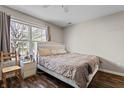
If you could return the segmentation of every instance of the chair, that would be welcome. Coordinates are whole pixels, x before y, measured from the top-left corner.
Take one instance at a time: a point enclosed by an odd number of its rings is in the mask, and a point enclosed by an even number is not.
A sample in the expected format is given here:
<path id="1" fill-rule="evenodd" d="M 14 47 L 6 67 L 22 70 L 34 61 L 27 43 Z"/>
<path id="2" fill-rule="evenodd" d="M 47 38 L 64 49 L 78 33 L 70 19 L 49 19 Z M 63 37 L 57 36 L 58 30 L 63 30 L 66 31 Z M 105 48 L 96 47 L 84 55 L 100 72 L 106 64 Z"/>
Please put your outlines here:
<path id="1" fill-rule="evenodd" d="M 16 52 L 14 53 L 5 53 L 1 52 L 0 56 L 1 54 L 0 58 L 1 62 L 1 66 L 2 70 L 1 69 L 2 75 L 3 87 L 7 87 L 7 83 L 6 78 L 7 80 L 7 75 L 10 74 L 14 73 L 17 78 L 18 78 L 20 82 L 20 84 L 23 79 L 21 73 L 21 67 L 19 66 L 19 62 L 17 53 Z M 9 66 L 5 67 L 7 66 L 3 66 L 5 62 L 9 62 L 9 63 L 13 61 L 13 59 L 15 59 L 14 62 L 15 60 L 15 65 Z"/>

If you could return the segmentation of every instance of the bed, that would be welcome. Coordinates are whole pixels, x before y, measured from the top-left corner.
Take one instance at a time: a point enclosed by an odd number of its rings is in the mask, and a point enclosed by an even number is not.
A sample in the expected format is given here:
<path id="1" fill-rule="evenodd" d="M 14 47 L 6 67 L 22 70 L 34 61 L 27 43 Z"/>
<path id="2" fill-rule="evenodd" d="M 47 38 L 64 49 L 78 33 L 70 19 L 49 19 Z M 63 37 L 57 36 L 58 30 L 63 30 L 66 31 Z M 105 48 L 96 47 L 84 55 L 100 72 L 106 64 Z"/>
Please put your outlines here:
<path id="1" fill-rule="evenodd" d="M 76 88 L 83 88 L 88 87 L 88 86 L 98 70 L 99 66 L 99 58 L 97 56 L 93 55 L 82 54 L 76 53 L 69 53 L 65 51 L 65 46 L 63 44 L 52 42 L 39 42 L 37 47 L 38 51 L 38 56 L 37 54 L 38 62 L 38 69 L 40 69 L 45 72 L 51 75 L 68 84 Z M 49 49 L 49 53 L 44 53 L 43 54 L 44 50 L 48 52 Z"/>

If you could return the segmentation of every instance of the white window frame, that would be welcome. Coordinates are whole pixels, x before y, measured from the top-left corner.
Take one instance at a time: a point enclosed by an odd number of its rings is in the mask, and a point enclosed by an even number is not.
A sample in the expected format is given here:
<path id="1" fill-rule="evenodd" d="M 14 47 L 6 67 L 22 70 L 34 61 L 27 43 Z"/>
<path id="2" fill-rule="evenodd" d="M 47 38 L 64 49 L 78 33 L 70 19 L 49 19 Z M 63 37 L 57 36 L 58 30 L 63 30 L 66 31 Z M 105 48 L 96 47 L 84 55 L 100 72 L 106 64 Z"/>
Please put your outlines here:
<path id="1" fill-rule="evenodd" d="M 39 27 L 39 26 L 33 25 L 30 23 L 19 20 L 18 19 L 13 19 L 12 17 L 11 21 L 18 23 L 23 24 L 28 26 L 28 31 L 29 31 L 29 37 L 28 37 L 29 39 L 26 40 L 17 40 L 17 41 L 22 41 L 23 42 L 23 41 L 29 42 L 29 53 L 31 53 L 33 49 L 32 45 L 33 45 L 33 42 L 39 42 L 39 41 L 34 41 L 34 40 L 32 40 L 32 27 L 36 27 L 36 28 L 43 29 L 44 28 L 45 30 L 48 31 L 48 26 L 42 26 L 42 27 Z M 46 41 L 49 41 L 47 40 L 47 36 L 46 36 Z M 47 32 L 46 32 L 47 33 Z M 46 35 L 47 35 L 47 34 Z"/>

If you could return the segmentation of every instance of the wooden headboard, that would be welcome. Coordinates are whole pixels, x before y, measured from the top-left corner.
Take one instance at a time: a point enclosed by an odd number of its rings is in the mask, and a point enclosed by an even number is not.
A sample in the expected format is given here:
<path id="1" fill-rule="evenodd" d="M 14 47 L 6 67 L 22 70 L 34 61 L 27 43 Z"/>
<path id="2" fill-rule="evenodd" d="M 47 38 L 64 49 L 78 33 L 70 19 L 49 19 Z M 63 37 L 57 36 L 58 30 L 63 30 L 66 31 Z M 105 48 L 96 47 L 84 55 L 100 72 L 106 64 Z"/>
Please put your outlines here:
<path id="1" fill-rule="evenodd" d="M 57 49 L 65 49 L 65 45 L 60 43 L 52 42 L 38 42 L 37 47 L 38 51 L 40 48 L 44 48 Z"/>

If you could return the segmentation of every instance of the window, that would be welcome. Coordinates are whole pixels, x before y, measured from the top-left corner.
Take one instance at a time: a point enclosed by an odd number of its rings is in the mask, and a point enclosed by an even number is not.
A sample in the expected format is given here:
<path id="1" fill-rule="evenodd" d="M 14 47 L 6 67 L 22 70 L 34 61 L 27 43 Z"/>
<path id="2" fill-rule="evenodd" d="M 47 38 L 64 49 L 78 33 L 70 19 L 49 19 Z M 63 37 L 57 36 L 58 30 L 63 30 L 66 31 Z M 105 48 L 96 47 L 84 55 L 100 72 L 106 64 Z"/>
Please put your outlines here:
<path id="1" fill-rule="evenodd" d="M 32 41 L 46 41 L 46 30 L 45 29 L 41 29 L 36 27 L 32 27 Z"/>
<path id="2" fill-rule="evenodd" d="M 37 48 L 37 42 L 42 41 L 47 41 L 46 32 L 47 34 L 47 27 L 43 27 L 41 28 L 34 26 L 33 26 L 29 24 L 28 25 L 23 23 L 24 22 L 20 22 L 16 20 L 11 20 L 10 29 L 10 31 L 11 35 L 10 33 L 11 45 L 11 51 L 15 51 L 16 50 L 18 51 L 20 55 L 26 55 L 30 54 L 34 55 L 31 53 L 35 53 Z"/>
<path id="3" fill-rule="evenodd" d="M 11 21 L 10 30 L 11 35 L 10 33 L 11 43 L 11 51 L 19 50 L 17 51 L 21 54 L 19 55 L 26 55 L 28 53 L 29 49 L 29 42 L 28 42 L 30 38 L 29 34 L 30 36 L 29 26 L 24 24 L 13 21 Z"/>

